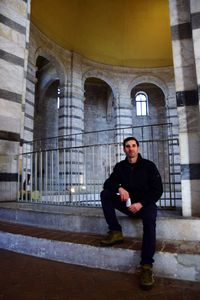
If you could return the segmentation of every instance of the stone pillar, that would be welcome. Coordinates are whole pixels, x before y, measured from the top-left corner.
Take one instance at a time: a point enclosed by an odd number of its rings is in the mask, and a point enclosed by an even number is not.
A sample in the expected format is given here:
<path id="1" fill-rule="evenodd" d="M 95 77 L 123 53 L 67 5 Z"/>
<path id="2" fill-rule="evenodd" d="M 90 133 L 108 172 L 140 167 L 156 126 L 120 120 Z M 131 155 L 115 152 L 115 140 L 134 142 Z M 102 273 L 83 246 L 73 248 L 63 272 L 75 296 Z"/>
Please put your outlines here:
<path id="1" fill-rule="evenodd" d="M 194 47 L 194 51 L 196 70 L 197 77 L 198 91 L 198 97 L 200 102 L 200 1 L 198 0 L 190 0 L 191 14 L 192 33 Z"/>
<path id="2" fill-rule="evenodd" d="M 1 60 L 0 65 L 0 72 L 1 76 L 0 87 L 0 160 L 0 201 L 8 201 L 17 199 L 18 162 L 19 144 L 23 133 L 24 121 L 25 97 L 26 81 L 27 63 L 28 51 L 29 29 L 30 5 L 30 1 L 26 1 L 20 0 L 16 1 L 6 0 L 0 0 L 0 56 Z"/>
<path id="3" fill-rule="evenodd" d="M 195 62 L 192 35 L 192 30 L 190 20 L 190 9 L 189 0 L 170 0 L 170 17 L 174 66 L 176 91 L 177 107 L 179 122 L 179 135 L 180 149 L 181 171 L 182 201 L 182 210 L 184 216 L 193 216 L 200 215 L 200 203 L 199 199 L 200 195 L 200 145 L 199 128 L 199 109 L 197 85 Z"/>
<path id="4" fill-rule="evenodd" d="M 63 176 L 63 180 L 65 187 L 68 191 L 79 191 L 80 186 L 84 184 L 83 173 L 83 149 L 78 147 L 83 146 L 84 118 L 84 94 L 82 86 L 82 82 L 81 65 L 80 56 L 76 54 L 72 53 L 71 62 L 71 68 L 70 81 L 64 86 L 60 87 L 61 92 L 60 99 L 59 122 L 59 136 L 63 136 L 60 140 L 62 144 L 66 150 L 61 157 L 60 165 Z"/>
<path id="5" fill-rule="evenodd" d="M 31 151 L 32 149 L 33 148 L 27 149 L 26 142 L 34 141 L 33 140 L 34 122 L 34 118 L 35 98 L 35 87 L 37 80 L 35 76 L 36 72 L 36 67 L 29 60 L 28 63 L 27 73 L 26 90 L 25 107 L 24 126 L 23 139 L 25 143 L 24 146 L 24 151 Z"/>
<path id="6" fill-rule="evenodd" d="M 118 142 L 122 142 L 124 138 L 131 135 L 132 133 L 132 110 L 131 99 L 125 96 L 120 96 L 119 99 L 116 99 L 116 126 L 117 130 L 116 141 Z"/>
<path id="7" fill-rule="evenodd" d="M 117 99 L 116 100 L 116 135 L 115 140 L 118 145 L 119 143 L 119 147 L 117 151 L 117 158 L 116 156 L 117 161 L 119 161 L 124 158 L 124 155 L 122 143 L 125 137 L 132 136 L 132 110 L 131 99 L 125 96 L 121 96 Z"/>

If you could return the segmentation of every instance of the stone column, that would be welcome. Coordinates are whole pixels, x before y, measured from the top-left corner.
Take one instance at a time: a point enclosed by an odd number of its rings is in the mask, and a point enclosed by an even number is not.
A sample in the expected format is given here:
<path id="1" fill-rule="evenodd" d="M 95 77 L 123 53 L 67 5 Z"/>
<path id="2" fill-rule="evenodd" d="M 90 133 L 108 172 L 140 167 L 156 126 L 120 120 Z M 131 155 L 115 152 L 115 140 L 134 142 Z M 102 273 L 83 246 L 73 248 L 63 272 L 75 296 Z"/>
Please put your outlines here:
<path id="1" fill-rule="evenodd" d="M 59 136 L 63 136 L 60 141 L 66 150 L 63 153 L 60 163 L 61 171 L 63 175 L 63 180 L 65 187 L 68 191 L 79 191 L 80 186 L 83 184 L 83 149 L 79 147 L 83 146 L 84 118 L 84 94 L 82 86 L 82 82 L 81 65 L 80 56 L 76 54 L 72 53 L 71 62 L 71 70 L 70 79 L 68 83 L 64 86 L 60 86 L 61 92 L 60 99 L 59 122 Z"/>
<path id="2" fill-rule="evenodd" d="M 130 98 L 125 96 L 126 95 L 120 95 L 116 102 L 116 135 L 115 140 L 119 145 L 119 147 L 117 153 L 117 161 L 119 161 L 124 158 L 124 154 L 123 150 L 122 143 L 125 137 L 132 136 L 132 109 L 131 100 Z"/>
<path id="3" fill-rule="evenodd" d="M 30 5 L 30 1 L 26 1 L 20 0 L 16 1 L 6 0 L 0 0 L 0 56 L 1 60 L 0 65 L 0 72 L 1 76 L 0 87 L 0 160 L 0 201 L 17 200 L 18 163 L 19 145 L 23 133 L 24 121 L 25 98 L 27 63 L 28 51 L 29 29 Z"/>
<path id="4" fill-rule="evenodd" d="M 197 79 L 198 89 L 198 97 L 200 102 L 200 1 L 198 0 L 190 0 L 191 14 L 192 33 L 194 47 L 194 51 L 196 70 Z"/>
<path id="5" fill-rule="evenodd" d="M 170 18 L 172 38 L 172 42 L 174 66 L 176 91 L 177 107 L 179 122 L 179 135 L 180 149 L 181 171 L 182 201 L 182 210 L 184 216 L 191 216 L 200 215 L 200 203 L 199 199 L 200 195 L 200 154 L 199 119 L 199 109 L 197 85 L 195 62 L 192 35 L 192 30 L 190 20 L 190 8 L 188 0 L 170 0 Z"/>
<path id="6" fill-rule="evenodd" d="M 30 147 L 30 144 L 25 144 L 28 142 L 33 141 L 34 122 L 34 118 L 35 98 L 35 87 L 37 80 L 35 76 L 36 74 L 36 67 L 29 60 L 28 62 L 27 75 L 26 88 L 25 107 L 24 126 L 23 138 L 24 146 L 24 151 L 27 152 L 32 150 L 32 147 Z"/>

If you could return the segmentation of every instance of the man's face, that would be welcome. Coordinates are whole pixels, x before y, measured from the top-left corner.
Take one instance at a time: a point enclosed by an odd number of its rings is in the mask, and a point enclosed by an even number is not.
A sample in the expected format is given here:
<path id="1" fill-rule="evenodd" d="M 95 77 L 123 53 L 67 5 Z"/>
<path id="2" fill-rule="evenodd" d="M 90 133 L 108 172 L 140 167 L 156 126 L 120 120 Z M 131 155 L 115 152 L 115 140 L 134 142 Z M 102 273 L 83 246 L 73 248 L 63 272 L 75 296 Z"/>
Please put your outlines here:
<path id="1" fill-rule="evenodd" d="M 139 151 L 139 146 L 138 148 L 137 144 L 135 140 L 128 140 L 130 141 L 126 142 L 124 149 L 124 153 L 125 153 L 128 159 L 137 159 Z"/>

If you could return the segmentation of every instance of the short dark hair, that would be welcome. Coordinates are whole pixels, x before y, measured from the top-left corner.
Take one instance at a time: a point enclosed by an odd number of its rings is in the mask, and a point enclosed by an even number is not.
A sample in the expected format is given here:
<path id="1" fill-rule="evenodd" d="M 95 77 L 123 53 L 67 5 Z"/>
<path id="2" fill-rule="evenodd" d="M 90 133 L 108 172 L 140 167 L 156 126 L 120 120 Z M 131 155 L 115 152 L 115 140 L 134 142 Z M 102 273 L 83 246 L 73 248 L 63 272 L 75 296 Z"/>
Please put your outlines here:
<path id="1" fill-rule="evenodd" d="M 139 141 L 134 137 L 128 137 L 124 139 L 123 142 L 123 147 L 125 148 L 126 143 L 131 140 L 134 140 L 139 148 Z"/>

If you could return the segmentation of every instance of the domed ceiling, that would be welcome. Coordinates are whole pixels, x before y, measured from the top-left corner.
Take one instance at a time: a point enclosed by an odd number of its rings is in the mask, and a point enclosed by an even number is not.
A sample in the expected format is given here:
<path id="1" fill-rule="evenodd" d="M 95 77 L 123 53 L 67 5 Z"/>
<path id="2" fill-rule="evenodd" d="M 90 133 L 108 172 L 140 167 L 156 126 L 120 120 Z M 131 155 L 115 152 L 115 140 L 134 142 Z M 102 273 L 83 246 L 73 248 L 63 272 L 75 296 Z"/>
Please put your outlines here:
<path id="1" fill-rule="evenodd" d="M 65 49 L 74 51 L 86 57 L 95 61 L 113 65 L 133 67 L 163 67 L 172 65 L 172 56 L 168 0 L 56 0 L 31 0 L 31 20 L 36 27 L 47 36 Z"/>

